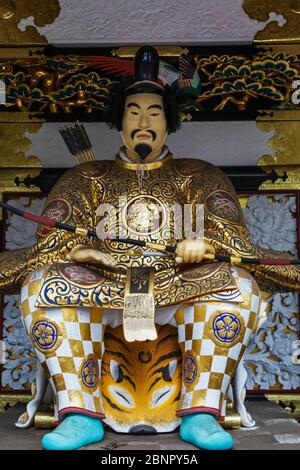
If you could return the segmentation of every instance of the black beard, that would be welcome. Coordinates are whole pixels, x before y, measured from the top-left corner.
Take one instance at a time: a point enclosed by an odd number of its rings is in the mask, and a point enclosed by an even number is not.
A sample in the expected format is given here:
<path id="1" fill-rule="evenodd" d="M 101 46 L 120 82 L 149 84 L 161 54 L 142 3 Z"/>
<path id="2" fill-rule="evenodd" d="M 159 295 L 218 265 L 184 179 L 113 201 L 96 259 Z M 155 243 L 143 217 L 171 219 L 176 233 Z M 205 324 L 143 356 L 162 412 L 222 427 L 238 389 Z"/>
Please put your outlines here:
<path id="1" fill-rule="evenodd" d="M 137 144 L 135 148 L 135 152 L 138 154 L 143 162 L 152 151 L 152 147 L 151 146 L 147 144 L 141 143 L 142 144 Z"/>

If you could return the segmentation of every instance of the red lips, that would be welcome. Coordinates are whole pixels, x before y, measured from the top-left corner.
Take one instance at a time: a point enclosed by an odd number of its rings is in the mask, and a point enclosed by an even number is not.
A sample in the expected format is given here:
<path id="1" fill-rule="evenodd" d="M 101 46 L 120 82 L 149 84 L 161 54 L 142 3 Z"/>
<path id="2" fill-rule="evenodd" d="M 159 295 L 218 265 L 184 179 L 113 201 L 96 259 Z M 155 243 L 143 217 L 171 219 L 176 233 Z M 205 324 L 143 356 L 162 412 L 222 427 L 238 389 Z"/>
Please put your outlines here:
<path id="1" fill-rule="evenodd" d="M 151 136 L 148 134 L 138 134 L 137 137 L 138 141 L 139 140 L 151 139 Z"/>

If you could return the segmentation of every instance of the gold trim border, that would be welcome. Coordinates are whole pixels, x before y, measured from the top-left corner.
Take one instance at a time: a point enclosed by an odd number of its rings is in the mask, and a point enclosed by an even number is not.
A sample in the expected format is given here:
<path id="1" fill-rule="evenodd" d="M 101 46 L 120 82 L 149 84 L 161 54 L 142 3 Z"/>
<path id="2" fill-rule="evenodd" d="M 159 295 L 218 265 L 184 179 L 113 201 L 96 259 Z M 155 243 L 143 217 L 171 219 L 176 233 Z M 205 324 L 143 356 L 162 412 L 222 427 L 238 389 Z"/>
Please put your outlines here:
<path id="1" fill-rule="evenodd" d="M 3 413 L 7 408 L 15 406 L 18 403 L 26 403 L 26 404 L 32 399 L 32 395 L 30 394 L 0 394 L 0 413 Z"/>
<path id="2" fill-rule="evenodd" d="M 280 394 L 275 394 L 269 393 L 271 394 L 265 394 L 265 396 L 268 400 L 277 404 L 278 404 L 283 407 L 286 412 L 292 417 L 295 419 L 300 420 L 300 394 L 288 394 L 284 393 Z"/>
<path id="3" fill-rule="evenodd" d="M 141 169 L 147 170 L 151 170 L 159 168 L 163 166 L 167 163 L 173 158 L 172 154 L 170 154 L 161 160 L 143 164 L 140 164 Z M 124 161 L 117 155 L 116 154 L 115 160 L 117 164 L 121 167 L 131 170 L 137 170 L 138 168 L 138 164 Z"/>

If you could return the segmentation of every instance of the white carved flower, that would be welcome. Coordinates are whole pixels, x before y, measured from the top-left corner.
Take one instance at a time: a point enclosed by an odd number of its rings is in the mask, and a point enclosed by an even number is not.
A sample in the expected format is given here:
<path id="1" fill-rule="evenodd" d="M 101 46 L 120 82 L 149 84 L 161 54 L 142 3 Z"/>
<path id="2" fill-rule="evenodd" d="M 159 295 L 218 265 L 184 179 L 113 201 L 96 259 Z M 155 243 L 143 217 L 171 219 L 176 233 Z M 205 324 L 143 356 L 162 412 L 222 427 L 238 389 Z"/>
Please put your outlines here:
<path id="1" fill-rule="evenodd" d="M 272 350 L 273 354 L 274 354 L 283 360 L 287 359 L 285 358 L 290 358 L 291 360 L 292 352 L 292 342 L 290 338 L 289 337 L 293 335 L 286 335 L 285 337 L 281 337 L 277 339 L 273 342 L 273 346 Z"/>
<path id="2" fill-rule="evenodd" d="M 37 227 L 36 223 L 23 219 L 17 215 L 11 213 L 8 217 L 8 227 L 5 236 L 5 248 L 11 250 L 32 246 L 35 241 L 35 232 Z M 35 214 L 41 214 L 45 199 L 36 198 L 31 200 L 27 197 L 23 197 L 19 199 L 9 200 L 8 203 L 22 210 L 26 210 Z"/>
<path id="3" fill-rule="evenodd" d="M 268 372 L 264 369 L 262 365 L 259 364 L 256 369 L 255 383 L 259 385 L 263 389 L 267 389 L 271 387 L 275 382 L 275 378 L 274 374 L 270 373 L 270 371 Z"/>
<path id="4" fill-rule="evenodd" d="M 269 203 L 270 199 L 262 195 L 258 195 L 249 197 L 244 213 L 251 236 L 251 240 L 256 244 L 264 248 L 282 251 L 287 251 L 293 254 L 296 254 L 296 244 L 297 240 L 296 229 L 296 220 L 294 216 L 296 209 L 294 196 L 287 196 L 281 195 L 273 196 L 275 202 Z"/>
<path id="5" fill-rule="evenodd" d="M 3 336 L 6 348 L 6 360 L 4 365 L 2 375 L 2 382 L 3 386 L 7 386 L 12 389 L 20 389 L 24 388 L 25 384 L 34 382 L 35 374 L 36 360 L 31 343 L 22 323 L 18 305 L 20 298 L 18 295 L 12 295 L 10 296 L 5 296 L 4 301 L 5 305 L 4 309 Z"/>
<path id="6" fill-rule="evenodd" d="M 283 386 L 284 389 L 299 389 L 300 385 L 300 367 L 296 368 L 289 368 L 285 370 L 282 370 L 280 374 L 278 375 L 278 379 L 279 383 Z"/>

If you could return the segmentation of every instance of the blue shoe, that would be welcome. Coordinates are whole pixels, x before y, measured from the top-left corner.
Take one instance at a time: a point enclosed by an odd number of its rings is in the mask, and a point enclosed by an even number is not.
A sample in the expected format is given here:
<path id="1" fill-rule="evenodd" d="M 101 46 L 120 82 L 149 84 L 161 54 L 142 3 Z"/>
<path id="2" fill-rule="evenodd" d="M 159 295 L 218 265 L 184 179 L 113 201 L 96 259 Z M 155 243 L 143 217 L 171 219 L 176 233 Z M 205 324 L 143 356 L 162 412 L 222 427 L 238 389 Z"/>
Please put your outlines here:
<path id="1" fill-rule="evenodd" d="M 104 432 L 102 423 L 100 419 L 90 417 L 82 414 L 73 413 L 66 416 L 62 422 L 53 432 L 45 434 L 42 439 L 42 447 L 46 450 L 74 450 L 79 448 L 102 440 L 104 436 Z"/>
<path id="2" fill-rule="evenodd" d="M 195 414 L 191 414 L 184 416 L 180 427 L 180 435 L 181 439 L 203 449 L 210 450 L 227 450 L 232 448 L 233 444 L 233 439 L 230 433 L 224 431 L 213 415 L 204 413 L 199 413 Z"/>

